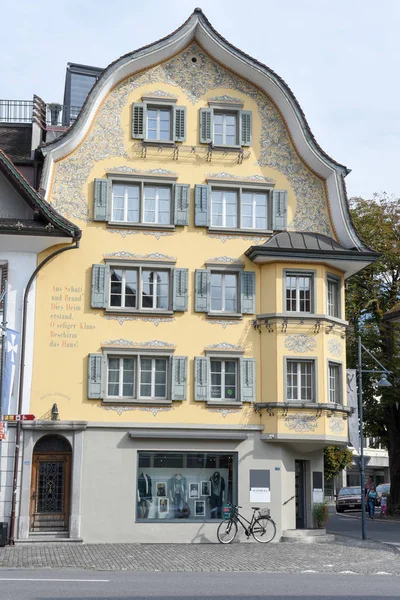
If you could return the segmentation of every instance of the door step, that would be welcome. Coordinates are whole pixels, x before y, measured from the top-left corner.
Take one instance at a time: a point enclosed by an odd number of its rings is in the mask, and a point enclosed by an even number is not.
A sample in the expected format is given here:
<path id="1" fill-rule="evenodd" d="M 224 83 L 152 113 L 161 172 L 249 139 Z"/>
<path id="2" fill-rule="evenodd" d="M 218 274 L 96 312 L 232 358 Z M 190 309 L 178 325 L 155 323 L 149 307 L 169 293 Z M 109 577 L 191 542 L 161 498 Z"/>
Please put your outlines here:
<path id="1" fill-rule="evenodd" d="M 25 539 L 16 539 L 14 544 L 30 544 L 41 543 L 39 544 L 48 543 L 83 543 L 83 540 L 80 538 L 70 538 L 68 532 L 63 532 L 56 531 L 52 532 L 29 532 L 29 538 Z"/>
<path id="2" fill-rule="evenodd" d="M 327 534 L 325 529 L 294 529 L 292 530 L 286 530 L 282 532 L 282 536 L 280 541 L 284 542 L 295 543 L 330 543 L 335 540 L 335 536 L 332 534 Z"/>

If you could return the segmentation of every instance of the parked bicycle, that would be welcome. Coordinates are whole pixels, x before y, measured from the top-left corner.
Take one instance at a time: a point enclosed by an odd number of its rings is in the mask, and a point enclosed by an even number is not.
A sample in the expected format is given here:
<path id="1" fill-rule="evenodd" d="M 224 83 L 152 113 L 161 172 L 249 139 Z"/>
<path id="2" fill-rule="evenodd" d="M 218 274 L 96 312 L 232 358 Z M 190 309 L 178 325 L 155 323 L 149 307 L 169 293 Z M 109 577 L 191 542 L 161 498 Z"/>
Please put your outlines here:
<path id="1" fill-rule="evenodd" d="M 235 539 L 238 529 L 238 522 L 243 528 L 248 539 L 251 534 L 258 543 L 267 543 L 273 540 L 276 534 L 276 527 L 275 523 L 271 517 L 269 509 L 261 509 L 258 507 L 251 507 L 253 511 L 251 522 L 238 512 L 241 506 L 229 504 L 230 510 L 230 517 L 220 523 L 217 530 L 217 536 L 220 543 L 229 544 Z"/>

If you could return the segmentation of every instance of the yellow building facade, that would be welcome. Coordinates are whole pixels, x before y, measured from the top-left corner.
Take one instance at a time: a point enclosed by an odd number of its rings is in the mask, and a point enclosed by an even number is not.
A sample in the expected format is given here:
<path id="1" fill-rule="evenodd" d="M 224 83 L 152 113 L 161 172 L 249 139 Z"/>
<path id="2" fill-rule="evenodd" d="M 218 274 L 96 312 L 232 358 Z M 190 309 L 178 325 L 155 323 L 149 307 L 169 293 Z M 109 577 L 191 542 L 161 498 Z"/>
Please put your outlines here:
<path id="1" fill-rule="evenodd" d="M 167 38 L 115 61 L 107 68 L 91 92 L 74 126 L 62 137 L 42 148 L 46 157 L 42 185 L 47 201 L 83 230 L 79 247 L 48 264 L 38 275 L 34 366 L 31 407 L 37 421 L 24 425 L 24 449 L 18 538 L 48 532 L 88 541 L 215 541 L 217 525 L 228 502 L 240 504 L 249 516 L 254 505 L 270 509 L 279 531 L 312 526 L 312 504 L 323 499 L 323 447 L 348 442 L 346 390 L 344 280 L 372 260 L 353 228 L 348 214 L 343 179 L 348 171 L 320 150 L 291 91 L 275 73 L 230 45 L 216 32 L 198 9 L 183 26 Z M 32 501 L 45 463 L 57 464 L 63 479 L 60 504 L 47 513 L 45 502 Z M 56 403 L 59 420 L 49 420 L 49 408 Z M 112 517 L 112 528 L 100 527 Z"/>

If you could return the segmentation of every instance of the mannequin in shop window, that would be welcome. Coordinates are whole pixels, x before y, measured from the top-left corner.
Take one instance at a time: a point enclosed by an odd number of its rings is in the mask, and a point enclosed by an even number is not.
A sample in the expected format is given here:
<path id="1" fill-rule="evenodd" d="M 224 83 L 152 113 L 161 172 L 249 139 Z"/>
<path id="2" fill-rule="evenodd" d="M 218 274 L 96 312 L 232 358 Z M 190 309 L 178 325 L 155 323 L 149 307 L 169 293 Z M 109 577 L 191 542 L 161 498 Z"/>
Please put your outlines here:
<path id="1" fill-rule="evenodd" d="M 179 473 L 177 473 L 170 478 L 168 483 L 169 497 L 172 505 L 172 509 L 175 513 L 175 517 L 178 518 L 181 516 L 183 508 L 187 502 L 187 492 L 188 490 L 187 481 L 185 477 Z"/>
<path id="2" fill-rule="evenodd" d="M 152 481 L 149 475 L 142 472 L 138 479 L 137 491 L 138 501 L 138 518 L 144 519 L 148 518 L 150 507 L 151 502 L 152 504 Z"/>
<path id="3" fill-rule="evenodd" d="M 218 471 L 215 471 L 210 479 L 211 489 L 211 494 L 209 498 L 212 519 L 218 519 L 222 518 L 222 507 L 224 502 L 225 494 L 225 480 Z"/>

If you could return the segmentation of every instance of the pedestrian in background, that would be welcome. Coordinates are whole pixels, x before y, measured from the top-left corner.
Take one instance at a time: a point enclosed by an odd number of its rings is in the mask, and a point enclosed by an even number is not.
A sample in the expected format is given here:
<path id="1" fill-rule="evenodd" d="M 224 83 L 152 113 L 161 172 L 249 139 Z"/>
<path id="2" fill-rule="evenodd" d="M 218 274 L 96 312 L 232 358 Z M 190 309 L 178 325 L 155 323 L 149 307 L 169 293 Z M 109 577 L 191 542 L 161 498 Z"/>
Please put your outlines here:
<path id="1" fill-rule="evenodd" d="M 374 485 L 372 476 L 370 476 L 369 475 L 368 480 L 365 484 L 364 495 L 365 493 L 366 505 L 366 509 L 370 515 L 369 511 L 368 494 L 368 493 L 371 487 Z"/>
<path id="2" fill-rule="evenodd" d="M 381 511 L 380 515 L 382 519 L 382 515 L 386 520 L 387 516 L 387 496 L 386 492 L 383 492 L 381 496 L 381 500 L 380 504 L 381 508 Z"/>
<path id="3" fill-rule="evenodd" d="M 367 494 L 368 503 L 369 509 L 369 515 L 371 519 L 374 519 L 376 501 L 377 499 L 376 487 L 373 483 Z"/>

